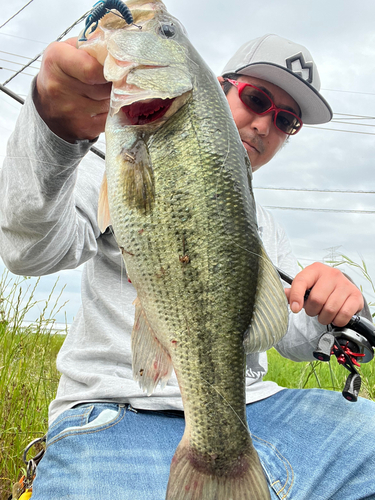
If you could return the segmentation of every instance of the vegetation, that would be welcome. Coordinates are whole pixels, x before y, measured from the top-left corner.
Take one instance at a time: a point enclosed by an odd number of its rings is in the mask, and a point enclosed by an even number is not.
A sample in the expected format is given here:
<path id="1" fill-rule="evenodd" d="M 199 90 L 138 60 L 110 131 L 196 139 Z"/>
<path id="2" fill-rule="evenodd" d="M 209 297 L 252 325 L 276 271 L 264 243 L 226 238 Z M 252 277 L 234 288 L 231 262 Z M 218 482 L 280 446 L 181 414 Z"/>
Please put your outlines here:
<path id="1" fill-rule="evenodd" d="M 326 363 L 317 361 L 306 363 L 297 363 L 284 358 L 275 351 L 277 350 L 273 349 L 268 352 L 268 371 L 263 380 L 271 380 L 276 382 L 281 386 L 288 388 L 320 388 L 342 392 L 349 372 L 337 362 L 336 358 L 332 356 L 330 362 Z M 361 373 L 362 382 L 360 396 L 370 399 L 375 400 L 375 361 L 364 364 L 357 370 Z"/>
<path id="2" fill-rule="evenodd" d="M 27 278 L 15 278 L 6 273 L 0 278 L 0 500 L 7 500 L 13 483 L 25 472 L 22 457 L 23 451 L 27 444 L 36 438 L 44 435 L 47 429 L 48 407 L 56 392 L 59 376 L 55 366 L 56 357 L 65 336 L 53 332 L 54 317 L 66 304 L 59 305 L 62 289 L 55 303 L 51 304 L 57 281 L 47 300 L 38 304 L 42 311 L 36 321 L 30 326 L 24 326 L 26 316 L 37 303 L 35 293 L 38 283 L 33 288 Z M 339 365 L 334 357 L 329 363 L 316 362 L 308 363 L 296 363 L 281 357 L 273 348 L 269 353 L 269 370 L 265 380 L 272 380 L 285 387 L 292 388 L 308 388 L 317 387 L 331 390 L 342 391 L 349 372 Z M 362 366 L 360 370 L 362 377 L 362 396 L 375 400 L 375 361 Z M 342 261 L 334 265 L 352 265 L 361 270 L 375 291 L 374 285 L 369 275 L 365 263 L 358 264 L 343 256 Z"/>
<path id="3" fill-rule="evenodd" d="M 26 315 L 37 303 L 34 297 L 38 282 L 32 288 L 27 278 L 13 278 L 4 272 L 0 282 L 0 500 L 7 500 L 13 483 L 25 472 L 22 456 L 25 446 L 34 439 L 45 434 L 47 427 L 48 404 L 54 397 L 59 377 L 55 365 L 56 356 L 62 344 L 63 335 L 55 335 L 52 330 L 54 321 L 53 316 L 64 306 L 58 307 L 61 291 L 57 302 L 51 305 L 51 300 L 56 284 L 46 301 L 38 305 L 43 308 L 38 319 L 30 326 L 24 327 Z"/>
<path id="4" fill-rule="evenodd" d="M 333 267 L 347 266 L 360 271 L 369 284 L 371 288 L 373 293 L 375 294 L 375 284 L 370 275 L 367 268 L 366 262 L 362 259 L 360 264 L 354 261 L 347 256 L 342 254 L 341 256 L 341 260 L 337 262 L 332 262 L 329 264 Z M 368 302 L 369 308 L 375 308 L 375 302 Z M 372 317 L 375 318 L 375 312 L 372 312 Z M 363 293 L 362 285 L 360 288 Z"/>

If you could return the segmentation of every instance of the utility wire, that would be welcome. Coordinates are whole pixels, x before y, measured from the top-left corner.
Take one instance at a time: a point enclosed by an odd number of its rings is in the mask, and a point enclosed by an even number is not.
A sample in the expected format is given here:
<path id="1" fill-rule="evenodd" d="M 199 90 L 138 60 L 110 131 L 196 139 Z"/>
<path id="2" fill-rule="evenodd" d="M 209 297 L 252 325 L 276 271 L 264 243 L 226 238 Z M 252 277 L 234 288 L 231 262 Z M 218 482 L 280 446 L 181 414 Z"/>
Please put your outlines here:
<path id="1" fill-rule="evenodd" d="M 0 50 L 0 53 L 9 55 L 14 56 L 16 57 L 30 60 L 32 58 L 24 56 L 12 53 L 11 53 L 4 51 Z"/>
<path id="2" fill-rule="evenodd" d="M 350 93 L 366 95 L 375 95 L 375 93 L 364 92 L 358 91 L 343 90 L 335 89 L 329 89 L 323 88 L 320 90 L 325 91 L 339 92 L 346 93 Z"/>
<path id="3" fill-rule="evenodd" d="M 334 117 L 337 116 L 350 117 L 348 118 L 342 118 L 343 120 L 351 118 L 354 119 L 375 119 L 375 117 L 374 116 L 362 115 L 355 114 L 355 115 L 352 114 L 335 112 L 333 113 Z"/>
<path id="4" fill-rule="evenodd" d="M 1 66 L 0 69 L 1 69 L 15 73 L 17 72 L 16 70 L 4 67 Z M 36 75 L 34 74 L 22 73 L 23 75 L 33 77 Z M 38 69 L 37 67 L 36 69 Z"/>
<path id="5" fill-rule="evenodd" d="M 21 63 L 9 60 L 0 58 L 0 61 L 8 62 L 12 64 L 23 66 L 23 64 Z M 38 70 L 41 68 L 37 67 L 30 66 L 30 68 Z"/>
<path id="6" fill-rule="evenodd" d="M 23 40 L 35 42 L 33 43 L 39 43 L 44 45 L 48 45 L 48 42 L 44 42 L 23 37 L 6 33 L 0 33 L 0 35 L 5 36 L 11 37 Z"/>
<path id="7" fill-rule="evenodd" d="M 375 120 L 375 116 L 361 115 L 352 115 L 348 113 L 335 113 L 334 111 L 333 116 L 337 115 L 342 116 L 350 116 L 352 118 L 367 118 L 371 120 Z M 344 117 L 343 120 L 345 119 Z"/>
<path id="8" fill-rule="evenodd" d="M 350 122 L 339 120 L 332 119 L 330 123 L 335 123 L 343 125 L 351 125 L 367 127 L 375 127 L 375 124 L 371 124 L 361 123 Z"/>
<path id="9" fill-rule="evenodd" d="M 78 24 L 84 20 L 91 11 L 93 9 L 91 9 L 88 11 L 63 32 L 55 41 L 59 41 L 63 38 Z M 4 87 L 6 85 L 25 69 L 28 67 L 40 57 L 43 53 L 43 51 L 42 51 L 28 63 L 25 65 L 17 72 L 6 81 L 3 84 Z"/>
<path id="10" fill-rule="evenodd" d="M 300 211 L 306 211 L 321 212 L 328 213 L 326 212 L 341 213 L 346 213 L 357 214 L 355 213 L 366 214 L 375 215 L 375 211 L 357 210 L 336 209 L 310 208 L 295 207 L 275 206 L 264 206 L 264 208 L 273 209 L 283 210 Z"/>
<path id="11" fill-rule="evenodd" d="M 334 190 L 325 189 L 305 188 L 292 188 L 294 187 L 289 188 L 269 187 L 257 186 L 253 186 L 253 189 L 269 190 L 286 191 L 310 192 L 333 193 L 356 194 L 375 194 L 375 191 L 370 191 L 360 190 L 356 191 L 352 190 L 338 190 L 340 189 Z"/>
<path id="12" fill-rule="evenodd" d="M 304 125 L 305 128 L 309 128 L 316 129 L 332 131 L 343 132 L 359 134 L 364 135 L 375 135 L 375 133 L 367 132 L 355 131 L 351 130 L 335 129 L 331 128 L 314 126 L 310 125 Z"/>
<path id="13" fill-rule="evenodd" d="M 32 3 L 33 0 L 31 0 L 25 5 L 17 12 L 12 16 L 4 23 L 0 26 L 0 30 L 3 27 L 11 20 L 15 17 L 31 3 Z"/>

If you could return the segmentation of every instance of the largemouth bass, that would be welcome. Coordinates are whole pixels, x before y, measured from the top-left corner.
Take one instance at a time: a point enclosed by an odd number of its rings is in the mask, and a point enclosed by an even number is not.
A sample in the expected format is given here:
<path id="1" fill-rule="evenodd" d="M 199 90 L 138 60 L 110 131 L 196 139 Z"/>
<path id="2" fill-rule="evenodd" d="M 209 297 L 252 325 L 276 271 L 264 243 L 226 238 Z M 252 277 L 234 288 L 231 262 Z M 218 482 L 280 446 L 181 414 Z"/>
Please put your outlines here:
<path id="1" fill-rule="evenodd" d="M 251 166 L 219 83 L 189 41 L 183 26 L 169 14 L 161 1 L 131 0 L 127 2 L 134 19 L 134 26 L 110 13 L 103 18 L 94 32 L 80 45 L 103 64 L 105 78 L 113 83 L 110 111 L 106 126 L 106 177 L 103 182 L 99 206 L 99 220 L 102 230 L 112 223 L 117 243 L 123 254 L 127 273 L 137 292 L 135 324 L 132 333 L 133 375 L 150 395 L 158 384 L 166 384 L 174 367 L 182 395 L 186 420 L 185 432 L 172 461 L 166 500 L 262 500 L 270 498 L 267 483 L 248 430 L 245 408 L 245 383 L 246 353 L 264 351 L 282 338 L 287 328 L 287 304 L 282 285 L 258 238 L 255 205 L 251 188 Z"/>

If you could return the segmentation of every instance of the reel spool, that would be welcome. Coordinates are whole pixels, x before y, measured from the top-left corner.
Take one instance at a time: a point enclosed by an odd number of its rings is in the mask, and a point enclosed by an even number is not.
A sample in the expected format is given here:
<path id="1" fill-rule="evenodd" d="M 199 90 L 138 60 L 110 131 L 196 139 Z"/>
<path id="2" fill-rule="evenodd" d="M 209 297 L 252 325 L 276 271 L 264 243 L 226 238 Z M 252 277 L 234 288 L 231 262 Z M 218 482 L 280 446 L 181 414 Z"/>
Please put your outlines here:
<path id="1" fill-rule="evenodd" d="M 369 362 L 374 358 L 375 336 L 375 326 L 372 322 L 361 316 L 353 316 L 349 323 L 344 327 L 335 327 L 332 325 L 328 327 L 328 331 L 323 334 L 319 340 L 317 349 L 313 354 L 316 359 L 327 362 L 332 355 L 336 356 L 338 363 L 344 366 L 350 373 L 347 378 L 342 394 L 349 401 L 353 402 L 357 401 L 361 385 L 361 377 L 356 368 L 360 366 L 360 364 Z"/>

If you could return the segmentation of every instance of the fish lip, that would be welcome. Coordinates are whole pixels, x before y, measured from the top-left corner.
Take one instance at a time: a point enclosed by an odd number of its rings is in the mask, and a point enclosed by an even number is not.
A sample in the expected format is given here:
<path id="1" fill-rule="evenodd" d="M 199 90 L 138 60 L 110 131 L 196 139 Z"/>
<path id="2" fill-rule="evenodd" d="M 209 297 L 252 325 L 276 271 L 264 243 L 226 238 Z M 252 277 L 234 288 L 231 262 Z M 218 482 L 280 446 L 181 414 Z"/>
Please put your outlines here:
<path id="1" fill-rule="evenodd" d="M 163 118 L 172 105 L 176 98 L 168 98 L 164 99 L 160 98 L 155 98 L 153 99 L 147 99 L 134 102 L 128 105 L 122 106 L 120 109 L 125 115 L 130 125 L 136 126 L 152 124 Z"/>

